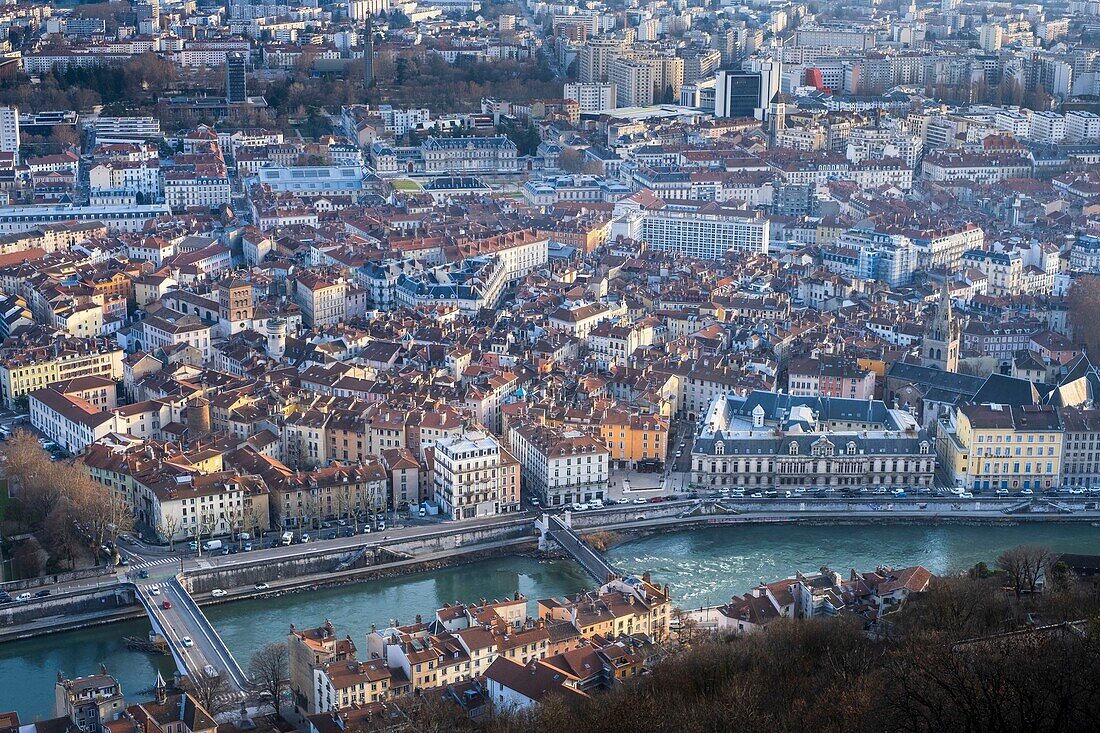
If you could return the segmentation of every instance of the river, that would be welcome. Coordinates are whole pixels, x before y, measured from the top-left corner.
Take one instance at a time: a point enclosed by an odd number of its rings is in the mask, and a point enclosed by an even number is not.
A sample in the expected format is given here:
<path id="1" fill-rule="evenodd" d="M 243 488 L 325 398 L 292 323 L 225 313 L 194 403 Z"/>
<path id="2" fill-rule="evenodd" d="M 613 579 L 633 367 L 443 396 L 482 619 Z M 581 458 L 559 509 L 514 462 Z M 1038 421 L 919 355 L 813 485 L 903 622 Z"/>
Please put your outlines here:
<path id="1" fill-rule="evenodd" d="M 619 545 L 607 553 L 615 567 L 638 572 L 649 570 L 656 581 L 670 584 L 676 604 L 687 608 L 719 604 L 761 581 L 786 577 L 796 570 L 813 571 L 826 564 L 845 574 L 850 568 L 871 569 L 878 563 L 900 566 L 920 563 L 937 574 L 966 568 L 981 560 L 992 563 L 1002 550 L 1028 541 L 1062 551 L 1100 554 L 1100 529 L 1082 525 L 1025 525 L 1014 527 L 958 526 L 819 526 L 767 525 L 716 527 L 656 535 Z M 340 634 L 350 634 L 360 647 L 372 624 L 383 626 L 395 619 L 411 623 L 419 612 L 426 616 L 447 602 L 511 597 L 517 590 L 532 600 L 587 588 L 591 581 L 571 562 L 539 562 L 530 558 L 501 558 L 437 571 L 267 599 L 248 600 L 205 607 L 207 615 L 242 665 L 265 643 L 283 640 L 292 622 L 300 627 L 317 626 L 328 617 Z M 0 710 L 18 710 L 24 721 L 52 716 L 53 685 L 58 669 L 70 675 L 94 673 L 101 662 L 118 677 L 129 700 L 144 699 L 159 666 L 167 675 L 173 670 L 169 660 L 126 651 L 121 642 L 122 636 L 147 634 L 148 623 L 135 621 L 0 645 Z"/>

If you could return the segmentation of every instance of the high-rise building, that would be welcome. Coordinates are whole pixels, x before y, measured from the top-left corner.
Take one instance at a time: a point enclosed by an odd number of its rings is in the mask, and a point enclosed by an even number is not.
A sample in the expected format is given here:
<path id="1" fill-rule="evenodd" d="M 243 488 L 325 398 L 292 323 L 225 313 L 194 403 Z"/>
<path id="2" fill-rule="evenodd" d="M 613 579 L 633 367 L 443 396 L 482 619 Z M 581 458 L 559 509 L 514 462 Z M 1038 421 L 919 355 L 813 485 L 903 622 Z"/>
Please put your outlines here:
<path id="1" fill-rule="evenodd" d="M 231 104 L 247 102 L 247 74 L 248 56 L 246 52 L 235 51 L 226 53 L 226 101 Z"/>
<path id="2" fill-rule="evenodd" d="M 570 99 L 578 102 L 582 114 L 595 112 L 616 107 L 616 91 L 614 85 L 605 83 L 565 83 L 563 93 L 564 99 Z"/>
<path id="3" fill-rule="evenodd" d="M 11 153 L 18 154 L 20 143 L 19 120 L 19 110 L 15 107 L 0 107 L 0 152 Z"/>
<path id="4" fill-rule="evenodd" d="M 597 83 L 609 81 L 610 65 L 613 60 L 622 54 L 623 42 L 615 38 L 594 38 L 587 41 L 578 54 L 578 80 L 583 83 Z"/>
<path id="5" fill-rule="evenodd" d="M 365 87 L 370 87 L 374 82 L 374 41 L 372 19 L 372 15 L 367 15 L 364 33 L 364 83 Z"/>
<path id="6" fill-rule="evenodd" d="M 761 94 L 761 75 L 757 73 L 729 70 L 721 70 L 717 75 L 715 98 L 715 115 L 719 117 L 740 118 L 750 118 L 754 116 Z"/>
<path id="7" fill-rule="evenodd" d="M 773 103 L 777 100 L 781 89 L 781 63 L 777 60 L 754 61 L 751 68 L 743 70 L 719 70 L 716 77 L 715 113 L 716 117 L 754 117 L 762 120 L 769 116 Z"/>

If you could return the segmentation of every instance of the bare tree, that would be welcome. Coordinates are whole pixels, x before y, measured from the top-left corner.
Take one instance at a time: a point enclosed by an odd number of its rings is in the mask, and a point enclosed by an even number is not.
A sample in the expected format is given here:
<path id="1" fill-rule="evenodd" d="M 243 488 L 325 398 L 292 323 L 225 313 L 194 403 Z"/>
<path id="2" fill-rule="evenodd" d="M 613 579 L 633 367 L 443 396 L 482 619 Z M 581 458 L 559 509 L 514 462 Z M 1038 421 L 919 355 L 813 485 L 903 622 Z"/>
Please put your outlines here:
<path id="1" fill-rule="evenodd" d="M 218 675 L 213 677 L 201 673 L 188 676 L 183 688 L 192 695 L 213 717 L 237 708 L 239 701 L 234 693 L 233 689 L 225 675 Z"/>
<path id="2" fill-rule="evenodd" d="M 266 645 L 253 655 L 248 666 L 248 675 L 252 682 L 253 688 L 263 696 L 268 696 L 275 714 L 281 718 L 280 704 L 281 694 L 287 685 L 289 673 L 288 665 L 289 661 L 289 653 L 286 643 L 273 642 Z"/>
<path id="3" fill-rule="evenodd" d="M 132 528 L 133 520 L 131 511 L 128 505 L 118 492 L 94 481 L 81 472 L 74 476 L 68 488 L 72 493 L 77 511 L 90 537 L 95 549 L 102 547 L 106 541 L 115 539 L 118 534 L 128 531 Z"/>
<path id="4" fill-rule="evenodd" d="M 167 538 L 169 543 L 170 551 L 174 551 L 174 547 L 175 537 L 180 525 L 180 518 L 174 514 L 163 514 L 157 525 L 156 531 L 163 537 Z"/>
<path id="5" fill-rule="evenodd" d="M 1031 594 L 1035 593 L 1039 581 L 1042 577 L 1050 552 L 1045 548 L 1033 545 L 1022 545 L 1005 551 L 998 557 L 997 564 L 1010 581 L 1016 596 L 1020 597 L 1025 589 Z"/>
<path id="6" fill-rule="evenodd" d="M 42 531 L 42 539 L 47 550 L 58 562 L 64 561 L 70 568 L 74 568 L 76 557 L 83 544 L 82 538 L 78 535 L 74 523 L 74 514 L 69 501 L 64 501 L 52 510 L 44 521 Z"/>
<path id="7" fill-rule="evenodd" d="M 211 535 L 217 527 L 218 519 L 212 510 L 202 510 L 196 517 L 196 521 L 193 529 L 197 553 L 201 556 L 202 551 L 203 537 L 207 537 Z"/>

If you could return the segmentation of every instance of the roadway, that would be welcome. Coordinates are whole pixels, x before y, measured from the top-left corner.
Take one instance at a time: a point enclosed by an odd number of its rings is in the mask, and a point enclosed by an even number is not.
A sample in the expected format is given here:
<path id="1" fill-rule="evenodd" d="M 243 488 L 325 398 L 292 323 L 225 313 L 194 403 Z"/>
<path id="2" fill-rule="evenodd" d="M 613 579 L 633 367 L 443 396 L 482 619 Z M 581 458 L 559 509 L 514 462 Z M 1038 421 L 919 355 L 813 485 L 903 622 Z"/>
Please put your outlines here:
<path id="1" fill-rule="evenodd" d="M 136 585 L 138 598 L 145 607 L 153 626 L 168 642 L 180 671 L 192 675 L 202 675 L 209 669 L 226 678 L 235 690 L 242 693 L 248 689 L 248 681 L 238 664 L 191 597 L 175 578 L 159 582 L 147 581 Z"/>

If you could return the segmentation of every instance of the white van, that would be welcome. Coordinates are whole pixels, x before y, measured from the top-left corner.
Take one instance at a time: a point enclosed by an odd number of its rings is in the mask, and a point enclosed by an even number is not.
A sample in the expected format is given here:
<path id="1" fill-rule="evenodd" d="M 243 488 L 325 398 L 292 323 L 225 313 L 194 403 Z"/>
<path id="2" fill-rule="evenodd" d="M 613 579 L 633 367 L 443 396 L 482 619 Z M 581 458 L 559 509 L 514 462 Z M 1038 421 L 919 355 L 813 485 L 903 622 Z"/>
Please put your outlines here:
<path id="1" fill-rule="evenodd" d="M 289 531 L 282 533 L 281 540 L 281 544 L 285 546 L 291 545 L 293 541 L 293 533 Z"/>

